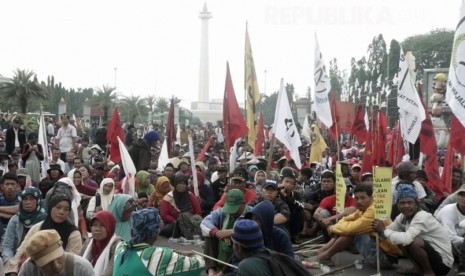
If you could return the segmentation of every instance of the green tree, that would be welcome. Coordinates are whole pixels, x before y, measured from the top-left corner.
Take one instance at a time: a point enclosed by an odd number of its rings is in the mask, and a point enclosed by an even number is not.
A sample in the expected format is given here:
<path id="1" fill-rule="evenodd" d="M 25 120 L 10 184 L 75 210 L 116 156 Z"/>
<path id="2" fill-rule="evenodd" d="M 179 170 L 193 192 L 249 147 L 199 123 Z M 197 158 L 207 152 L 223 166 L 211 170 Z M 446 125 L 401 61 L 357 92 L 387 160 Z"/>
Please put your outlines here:
<path id="1" fill-rule="evenodd" d="M 130 95 L 132 96 L 123 96 L 123 97 L 120 102 L 121 104 L 121 110 L 123 114 L 123 118 L 125 115 L 126 117 L 131 124 L 135 124 L 136 119 L 138 115 L 140 120 L 142 123 L 142 116 L 146 117 L 148 110 L 148 109 L 146 105 L 146 99 L 142 98 L 139 96 Z"/>
<path id="2" fill-rule="evenodd" d="M 47 99 L 49 94 L 46 88 L 38 82 L 36 74 L 31 70 L 23 70 L 17 69 L 14 71 L 14 75 L 11 81 L 2 83 L 0 87 L 0 96 L 5 103 L 9 100 L 13 100 L 18 102 L 20 109 L 23 114 L 27 113 L 27 108 L 30 102 L 35 100 L 39 100 Z"/>
<path id="3" fill-rule="evenodd" d="M 412 36 L 407 38 L 401 43 L 404 52 L 412 51 L 412 52 L 416 59 L 417 79 L 422 79 L 423 75 L 424 69 L 441 68 L 449 68 L 454 35 L 454 31 L 445 29 L 435 29 L 428 33 Z"/>
<path id="4" fill-rule="evenodd" d="M 269 126 L 273 124 L 274 120 L 274 116 L 276 108 L 278 95 L 278 92 L 273 92 L 271 95 L 262 97 L 262 107 L 263 119 L 264 125 L 268 125 Z"/>
<path id="5" fill-rule="evenodd" d="M 341 72 L 338 67 L 337 60 L 338 59 L 334 58 L 330 60 L 330 69 L 329 67 L 330 76 L 331 90 L 335 91 L 337 100 L 341 101 L 342 88 L 344 80 L 343 79 L 341 75 Z"/>
<path id="6" fill-rule="evenodd" d="M 381 33 L 380 35 L 374 37 L 371 44 L 369 44 L 368 49 L 368 60 L 367 62 L 369 77 L 370 82 L 371 80 L 373 92 L 375 92 L 374 89 L 378 84 L 379 77 L 386 76 L 387 48 L 387 46 Z"/>
<path id="7" fill-rule="evenodd" d="M 153 113 L 155 104 L 156 102 L 156 97 L 153 95 L 149 95 L 145 98 L 148 108 L 149 106 L 149 111 Z"/>
<path id="8" fill-rule="evenodd" d="M 169 107 L 169 100 L 163 97 L 158 97 L 156 101 L 155 106 L 158 112 L 158 113 L 162 113 L 168 111 Z"/>
<path id="9" fill-rule="evenodd" d="M 94 104 L 99 107 L 103 109 L 103 111 L 104 115 L 102 119 L 106 122 L 108 119 L 109 110 L 114 104 L 114 102 L 117 98 L 115 91 L 115 89 L 117 88 L 104 85 L 103 84 L 102 88 L 97 88 L 96 90 L 96 94 L 94 94 L 93 99 Z"/>

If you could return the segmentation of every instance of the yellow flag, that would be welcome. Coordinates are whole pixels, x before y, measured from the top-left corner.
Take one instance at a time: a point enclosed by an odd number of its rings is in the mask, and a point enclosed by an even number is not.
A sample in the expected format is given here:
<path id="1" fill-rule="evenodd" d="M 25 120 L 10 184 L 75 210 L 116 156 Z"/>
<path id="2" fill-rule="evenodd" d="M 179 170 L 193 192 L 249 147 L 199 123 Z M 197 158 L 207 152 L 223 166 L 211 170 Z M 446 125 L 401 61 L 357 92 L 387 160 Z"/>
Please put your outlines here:
<path id="1" fill-rule="evenodd" d="M 343 175 L 342 174 L 341 168 L 341 164 L 337 162 L 336 169 L 336 181 L 335 185 L 336 191 L 336 202 L 335 207 L 337 212 L 339 213 L 343 212 L 345 207 L 346 187 Z"/>
<path id="2" fill-rule="evenodd" d="M 322 136 L 320 133 L 320 128 L 316 125 L 315 124 L 312 132 L 311 135 L 311 142 L 312 142 L 310 150 L 310 157 L 309 161 L 310 163 L 315 162 L 321 163 L 322 159 L 322 155 L 325 150 L 327 147 L 327 145 Z"/>
<path id="3" fill-rule="evenodd" d="M 249 129 L 248 136 L 248 142 L 249 146 L 255 149 L 255 144 L 257 136 L 258 117 L 259 111 L 260 96 L 252 53 L 248 32 L 246 27 L 245 48 L 244 71 L 244 87 L 246 94 L 246 119 L 247 125 Z"/>
<path id="4" fill-rule="evenodd" d="M 374 167 L 374 185 L 373 183 L 374 193 L 373 195 L 374 199 L 375 213 L 375 218 L 383 220 L 389 220 L 391 216 L 392 204 L 391 186 L 392 168 L 390 167 Z"/>

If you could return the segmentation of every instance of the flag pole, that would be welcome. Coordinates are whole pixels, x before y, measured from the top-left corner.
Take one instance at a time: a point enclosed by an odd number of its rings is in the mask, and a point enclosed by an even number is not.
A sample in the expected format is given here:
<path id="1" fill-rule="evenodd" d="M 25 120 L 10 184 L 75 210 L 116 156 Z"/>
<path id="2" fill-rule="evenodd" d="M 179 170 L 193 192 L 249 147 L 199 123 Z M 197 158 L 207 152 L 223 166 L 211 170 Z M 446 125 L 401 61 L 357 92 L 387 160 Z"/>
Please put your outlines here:
<path id="1" fill-rule="evenodd" d="M 335 124 L 336 138 L 337 156 L 337 161 L 341 160 L 340 159 L 340 152 L 339 141 L 338 124 L 338 119 L 336 118 L 336 114 L 335 109 L 334 111 L 333 108 L 331 110 L 332 114 L 335 119 L 336 120 L 332 123 Z M 333 97 L 336 97 L 336 95 L 333 95 Z M 337 104 L 336 102 L 336 98 L 335 101 L 336 105 Z M 334 109 L 337 107 L 335 105 Z"/>
<path id="2" fill-rule="evenodd" d="M 268 156 L 267 169 L 266 171 L 267 175 L 268 175 L 271 169 L 272 157 L 274 148 L 276 144 L 276 141 L 274 133 L 272 135 L 272 140 L 270 144 L 270 147 Z"/>

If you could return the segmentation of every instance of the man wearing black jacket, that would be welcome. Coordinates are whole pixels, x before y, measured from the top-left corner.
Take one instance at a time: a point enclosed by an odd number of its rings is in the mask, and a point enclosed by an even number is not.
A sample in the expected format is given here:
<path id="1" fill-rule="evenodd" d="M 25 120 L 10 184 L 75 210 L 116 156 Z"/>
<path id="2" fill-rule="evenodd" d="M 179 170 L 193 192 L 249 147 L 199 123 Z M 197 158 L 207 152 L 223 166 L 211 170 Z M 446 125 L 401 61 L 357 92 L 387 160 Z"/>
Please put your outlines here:
<path id="1" fill-rule="evenodd" d="M 12 126 L 7 130 L 6 135 L 5 143 L 6 145 L 5 150 L 10 156 L 15 149 L 19 149 L 21 153 L 21 151 L 23 146 L 26 142 L 26 138 L 25 131 L 19 127 L 21 122 L 20 118 L 15 118 L 12 123 Z"/>

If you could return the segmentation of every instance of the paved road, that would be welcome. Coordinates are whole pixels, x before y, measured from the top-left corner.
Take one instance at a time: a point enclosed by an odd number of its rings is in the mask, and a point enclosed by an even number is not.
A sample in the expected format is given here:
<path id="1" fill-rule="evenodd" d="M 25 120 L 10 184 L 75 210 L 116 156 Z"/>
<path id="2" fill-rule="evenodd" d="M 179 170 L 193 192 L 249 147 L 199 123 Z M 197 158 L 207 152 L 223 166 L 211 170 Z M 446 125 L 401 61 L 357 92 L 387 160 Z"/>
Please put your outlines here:
<path id="1" fill-rule="evenodd" d="M 347 251 L 338 253 L 331 259 L 335 262 L 336 266 L 331 268 L 332 269 L 345 266 L 353 263 L 357 260 L 362 259 L 359 254 L 353 254 Z M 158 246 L 169 247 L 178 250 L 195 250 L 203 253 L 203 249 L 197 246 L 191 244 L 187 245 L 183 245 L 175 243 L 170 243 L 168 239 L 160 236 L 155 244 Z M 365 266 L 359 270 L 354 267 L 343 270 L 333 274 L 336 275 L 349 275 L 364 276 L 375 275 L 377 272 L 375 268 Z M 393 275 L 397 275 L 394 270 L 382 270 L 380 275 L 386 276 Z M 400 259 L 399 265 L 405 266 L 409 266 L 410 262 L 406 259 Z M 317 275 L 323 272 L 319 269 L 308 269 L 313 275 Z M 453 271 L 448 275 L 456 275 Z"/>

